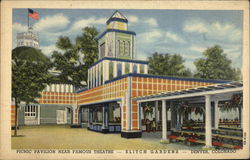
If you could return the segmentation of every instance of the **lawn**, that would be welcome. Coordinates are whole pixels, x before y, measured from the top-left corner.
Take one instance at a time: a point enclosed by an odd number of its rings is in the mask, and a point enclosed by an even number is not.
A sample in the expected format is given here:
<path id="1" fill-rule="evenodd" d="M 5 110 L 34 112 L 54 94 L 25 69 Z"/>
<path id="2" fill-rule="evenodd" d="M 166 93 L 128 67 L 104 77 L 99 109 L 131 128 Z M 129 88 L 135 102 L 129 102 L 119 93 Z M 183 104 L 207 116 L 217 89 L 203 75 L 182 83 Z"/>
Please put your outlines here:
<path id="1" fill-rule="evenodd" d="M 104 134 L 91 131 L 84 128 L 71 128 L 65 125 L 52 125 L 50 126 L 22 126 L 18 131 L 18 137 L 12 137 L 12 149 L 112 149 L 116 150 L 135 149 L 149 149 L 147 150 L 156 149 L 193 149 L 202 148 L 198 146 L 192 147 L 181 144 L 174 143 L 168 144 L 160 144 L 160 133 L 143 133 L 143 138 L 129 139 L 123 138 L 118 134 Z M 12 133 L 13 136 L 13 130 Z"/>

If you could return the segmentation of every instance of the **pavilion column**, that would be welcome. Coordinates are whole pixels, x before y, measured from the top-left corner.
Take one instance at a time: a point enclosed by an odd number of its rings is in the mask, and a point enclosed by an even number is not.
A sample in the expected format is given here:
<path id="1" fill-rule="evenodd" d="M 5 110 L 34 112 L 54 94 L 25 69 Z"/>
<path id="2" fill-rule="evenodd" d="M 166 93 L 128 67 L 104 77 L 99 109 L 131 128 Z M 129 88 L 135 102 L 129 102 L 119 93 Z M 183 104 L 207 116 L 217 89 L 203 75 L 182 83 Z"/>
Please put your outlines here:
<path id="1" fill-rule="evenodd" d="M 91 121 L 90 109 L 88 105 L 88 127 L 90 127 L 90 119 Z"/>
<path id="2" fill-rule="evenodd" d="M 115 61 L 112 63 L 114 64 L 113 69 L 113 76 L 114 78 L 117 77 L 117 62 Z"/>
<path id="3" fill-rule="evenodd" d="M 37 118 L 37 124 L 40 125 L 40 114 L 41 112 L 40 105 L 36 106 L 38 107 L 37 110 L 37 115 L 38 113 Z"/>
<path id="4" fill-rule="evenodd" d="M 243 128 L 243 117 L 242 119 L 243 115 L 243 109 L 240 107 L 239 109 L 238 107 L 239 115 L 240 127 Z"/>
<path id="5" fill-rule="evenodd" d="M 141 111 L 141 104 L 139 101 L 138 106 L 138 129 L 141 130 L 142 130 L 142 128 L 141 121 L 142 123 L 141 114 L 142 114 Z"/>
<path id="6" fill-rule="evenodd" d="M 170 103 L 171 118 L 171 129 L 175 129 L 176 127 L 176 125 L 177 121 L 176 123 L 177 119 L 176 110 L 174 108 L 173 102 Z"/>
<path id="7" fill-rule="evenodd" d="M 158 105 L 158 101 L 155 101 L 155 118 L 156 130 L 158 127 L 158 123 L 157 123 L 159 119 L 158 112 L 159 114 Z"/>
<path id="8" fill-rule="evenodd" d="M 126 104 L 126 127 L 129 132 L 131 129 L 131 104 L 130 99 L 128 93 L 127 95 L 126 99 L 127 97 Z"/>
<path id="9" fill-rule="evenodd" d="M 102 130 L 103 132 L 107 132 L 108 131 L 107 127 L 108 129 L 108 124 L 106 123 L 108 123 L 107 119 L 108 121 L 107 117 L 108 119 L 107 111 L 108 113 L 107 109 L 108 111 L 108 104 L 106 103 L 104 103 L 102 108 L 103 110 L 103 114 L 102 112 L 103 117 Z"/>
<path id="10" fill-rule="evenodd" d="M 105 127 L 108 128 L 109 122 L 108 120 L 109 116 L 108 117 L 109 107 L 107 103 L 105 106 Z"/>
<path id="11" fill-rule="evenodd" d="M 105 128 L 105 108 L 103 104 L 102 109 L 102 128 Z"/>
<path id="12" fill-rule="evenodd" d="M 163 143 L 167 143 L 169 142 L 167 138 L 167 113 L 166 104 L 166 100 L 162 100 L 162 138 L 161 142 Z"/>
<path id="13" fill-rule="evenodd" d="M 205 118 L 205 144 L 206 144 L 205 148 L 211 148 L 212 146 L 212 136 L 211 121 L 211 95 L 206 95 L 205 98 L 205 115 L 206 113 Z"/>
<path id="14" fill-rule="evenodd" d="M 214 103 L 214 112 L 215 112 L 214 116 L 215 114 L 214 118 L 214 122 L 215 124 L 214 125 L 215 129 L 218 129 L 219 123 L 219 110 L 218 105 L 219 101 L 217 100 L 215 100 Z"/>

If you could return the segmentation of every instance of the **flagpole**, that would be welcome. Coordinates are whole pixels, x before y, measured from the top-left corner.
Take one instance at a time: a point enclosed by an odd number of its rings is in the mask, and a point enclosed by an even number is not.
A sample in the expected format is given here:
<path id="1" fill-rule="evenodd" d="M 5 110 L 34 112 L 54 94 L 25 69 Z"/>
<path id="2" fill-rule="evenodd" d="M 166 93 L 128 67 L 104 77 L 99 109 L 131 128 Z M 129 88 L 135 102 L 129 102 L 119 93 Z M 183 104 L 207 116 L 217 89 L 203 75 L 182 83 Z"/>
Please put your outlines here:
<path id="1" fill-rule="evenodd" d="M 28 30 L 29 28 L 29 9 L 28 11 L 27 17 L 28 19 Z"/>

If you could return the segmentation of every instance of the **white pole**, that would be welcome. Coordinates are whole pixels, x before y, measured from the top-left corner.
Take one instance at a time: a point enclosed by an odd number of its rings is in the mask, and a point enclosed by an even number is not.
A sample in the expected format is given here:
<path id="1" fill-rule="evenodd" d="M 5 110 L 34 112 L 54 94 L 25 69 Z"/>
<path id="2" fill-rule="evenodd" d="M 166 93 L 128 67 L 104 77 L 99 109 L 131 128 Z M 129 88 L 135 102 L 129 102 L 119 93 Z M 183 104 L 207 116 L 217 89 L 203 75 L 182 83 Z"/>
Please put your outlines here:
<path id="1" fill-rule="evenodd" d="M 212 136 L 211 132 L 212 134 L 211 125 L 211 97 L 210 95 L 206 95 L 205 98 L 205 114 L 206 112 L 205 119 L 205 141 L 206 145 L 205 148 L 211 148 L 212 146 Z"/>
<path id="2" fill-rule="evenodd" d="M 105 109 L 104 105 L 106 104 L 103 104 L 102 109 L 102 127 L 104 130 L 105 126 Z"/>
<path id="3" fill-rule="evenodd" d="M 217 100 L 214 101 L 215 106 L 214 110 L 215 108 L 215 114 L 214 121 L 215 119 L 214 123 L 216 123 L 214 125 L 215 129 L 218 129 L 219 123 L 219 110 L 218 105 L 219 101 Z"/>
<path id="4" fill-rule="evenodd" d="M 166 107 L 166 101 L 164 100 L 162 100 L 162 141 L 165 142 L 167 141 L 167 122 Z"/>
<path id="5" fill-rule="evenodd" d="M 38 105 L 38 109 L 37 114 L 38 114 L 37 121 L 38 125 L 40 125 L 40 114 L 41 108 L 40 110 L 40 105 Z"/>
<path id="6" fill-rule="evenodd" d="M 155 101 L 155 118 L 156 130 L 158 127 L 158 123 L 157 123 L 159 118 L 158 113 L 158 101 Z"/>

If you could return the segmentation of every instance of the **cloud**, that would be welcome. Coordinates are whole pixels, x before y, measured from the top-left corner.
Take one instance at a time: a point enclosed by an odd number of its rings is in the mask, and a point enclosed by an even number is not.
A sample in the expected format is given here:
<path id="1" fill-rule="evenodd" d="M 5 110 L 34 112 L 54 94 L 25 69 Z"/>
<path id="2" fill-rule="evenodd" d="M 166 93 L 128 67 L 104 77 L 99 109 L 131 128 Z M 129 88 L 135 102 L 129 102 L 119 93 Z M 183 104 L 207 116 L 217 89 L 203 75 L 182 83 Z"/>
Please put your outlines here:
<path id="1" fill-rule="evenodd" d="M 40 31 L 45 31 L 50 32 L 50 31 L 52 32 L 59 31 L 66 28 L 67 26 L 70 22 L 68 18 L 62 14 L 54 14 L 56 15 L 48 16 L 47 16 L 38 21 L 38 23 L 35 23 L 34 28 L 35 30 Z"/>
<path id="2" fill-rule="evenodd" d="M 182 29 L 186 32 L 193 32 L 204 33 L 208 31 L 204 23 L 197 20 L 192 20 L 194 21 L 191 21 L 185 24 L 184 28 Z"/>
<path id="3" fill-rule="evenodd" d="M 149 19 L 144 20 L 144 24 L 145 23 L 151 26 L 156 27 L 158 26 L 158 23 L 156 19 L 152 18 L 147 18 Z"/>
<path id="4" fill-rule="evenodd" d="M 60 51 L 58 48 L 57 49 L 55 45 L 49 45 L 47 46 L 40 46 L 40 48 L 45 55 L 49 57 L 52 55 L 53 51 L 58 50 L 56 51 Z"/>
<path id="5" fill-rule="evenodd" d="M 129 25 L 133 25 L 138 23 L 139 22 L 139 18 L 137 16 L 133 15 L 128 15 L 127 17 L 129 24 Z"/>
<path id="6" fill-rule="evenodd" d="M 236 27 L 234 24 L 218 22 L 219 21 L 215 21 L 211 23 L 208 23 L 202 20 L 190 20 L 186 22 L 183 27 L 183 31 L 191 33 L 202 34 L 203 34 L 204 38 L 204 39 L 209 40 L 223 41 L 225 43 L 240 43 L 242 39 L 242 33 L 241 29 Z"/>
<path id="7" fill-rule="evenodd" d="M 144 32 L 138 35 L 138 40 L 142 43 L 148 43 L 153 42 L 157 40 L 159 40 L 160 36 L 161 38 L 163 34 L 162 33 L 160 30 L 152 30 L 148 32 Z"/>
<path id="8" fill-rule="evenodd" d="M 19 23 L 14 23 L 12 26 L 12 40 L 13 38 L 12 43 L 12 48 L 13 48 L 17 47 L 17 43 L 16 39 L 17 33 L 23 32 L 27 32 L 28 29 L 27 26 Z"/>
<path id="9" fill-rule="evenodd" d="M 87 26 L 99 24 L 105 24 L 106 20 L 106 18 L 101 18 L 91 17 L 87 19 L 82 19 L 75 21 L 67 32 L 72 32 L 79 31 L 83 28 Z"/>
<path id="10" fill-rule="evenodd" d="M 181 43 L 185 43 L 185 40 L 181 37 L 174 33 L 170 32 L 167 31 L 165 35 L 167 39 L 168 39 L 175 42 Z"/>
<path id="11" fill-rule="evenodd" d="M 242 49 L 241 45 L 234 44 L 236 45 L 223 45 L 222 48 L 224 49 L 224 53 L 226 54 L 228 58 L 232 60 L 233 65 L 238 66 L 236 67 L 240 67 L 240 65 L 242 62 Z"/>
<path id="12" fill-rule="evenodd" d="M 189 51 L 190 50 L 202 53 L 208 48 L 196 45 L 191 45 L 191 47 L 189 47 Z"/>
<path id="13" fill-rule="evenodd" d="M 19 23 L 15 23 L 11 26 L 13 27 L 13 31 L 19 32 L 23 32 L 27 31 L 27 26 L 24 25 Z"/>

